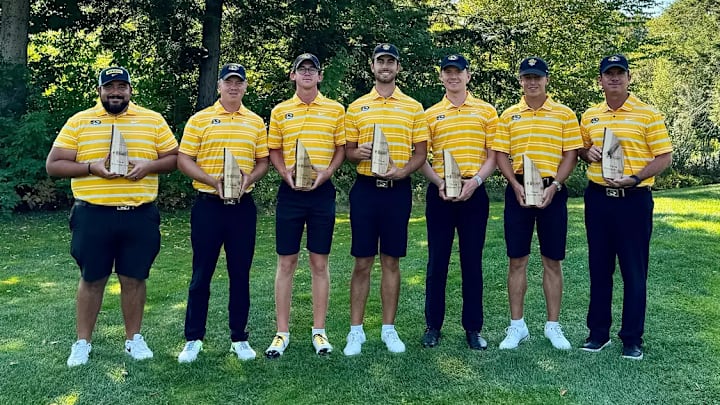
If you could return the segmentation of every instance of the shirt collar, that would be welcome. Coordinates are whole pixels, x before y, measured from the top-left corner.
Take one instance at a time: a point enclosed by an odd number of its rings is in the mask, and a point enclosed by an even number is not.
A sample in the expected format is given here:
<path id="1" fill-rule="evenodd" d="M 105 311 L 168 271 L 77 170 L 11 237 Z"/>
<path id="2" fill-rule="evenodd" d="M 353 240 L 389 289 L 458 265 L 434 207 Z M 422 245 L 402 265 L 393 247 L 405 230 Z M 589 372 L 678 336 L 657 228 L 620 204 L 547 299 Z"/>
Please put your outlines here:
<path id="1" fill-rule="evenodd" d="M 225 109 L 220 102 L 220 101 L 219 97 L 218 99 L 213 105 L 213 107 L 218 114 L 232 114 L 236 113 L 240 115 L 244 115 L 247 113 L 247 109 L 245 108 L 244 104 L 241 104 L 241 105 L 237 112 L 229 112 L 225 110 Z"/>
<path id="2" fill-rule="evenodd" d="M 387 98 L 398 99 L 404 96 L 404 94 L 396 85 L 393 91 L 393 93 Z M 375 100 L 379 98 L 384 98 L 384 97 L 380 95 L 377 91 L 375 87 L 373 87 L 370 93 L 370 96 Z"/>
<path id="3" fill-rule="evenodd" d="M 455 106 L 447 97 L 447 95 L 443 96 L 443 107 L 448 110 L 451 109 L 460 107 L 465 106 L 470 106 L 468 107 L 476 106 L 480 104 L 479 100 L 476 98 L 468 91 L 466 94 L 466 98 L 463 103 L 463 104 L 459 106 Z"/>
<path id="4" fill-rule="evenodd" d="M 323 104 L 326 98 L 319 92 L 318 93 L 314 99 L 310 104 L 316 104 L 320 105 Z M 293 103 L 296 105 L 303 105 L 305 104 L 296 93 L 295 93 L 292 98 Z"/>
<path id="5" fill-rule="evenodd" d="M 623 104 L 618 110 L 627 111 L 632 111 L 638 103 L 638 99 L 633 93 L 629 93 L 628 97 Z M 603 111 L 616 111 L 609 107 L 606 100 L 601 104 Z"/>
<path id="6" fill-rule="evenodd" d="M 549 95 L 548 95 L 546 99 L 540 109 L 545 110 L 552 110 L 552 107 L 554 103 Z M 527 103 L 525 99 L 525 96 L 523 95 L 519 103 L 519 107 L 521 111 L 529 110 L 533 110 L 532 109 Z"/>

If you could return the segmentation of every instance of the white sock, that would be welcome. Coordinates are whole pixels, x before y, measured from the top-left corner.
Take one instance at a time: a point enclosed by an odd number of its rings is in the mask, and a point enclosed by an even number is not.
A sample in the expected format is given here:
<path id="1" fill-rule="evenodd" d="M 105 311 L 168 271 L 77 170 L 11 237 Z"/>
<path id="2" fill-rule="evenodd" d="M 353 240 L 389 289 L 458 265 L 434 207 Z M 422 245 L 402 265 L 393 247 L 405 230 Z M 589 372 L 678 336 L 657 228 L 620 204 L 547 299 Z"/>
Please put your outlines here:
<path id="1" fill-rule="evenodd" d="M 519 318 L 521 319 L 515 320 L 511 319 L 510 326 L 522 329 L 527 328 L 526 324 L 525 323 L 524 318 Z"/>
<path id="2" fill-rule="evenodd" d="M 559 326 L 559 322 L 555 321 L 547 321 L 545 325 L 545 329 L 547 329 Z"/>
<path id="3" fill-rule="evenodd" d="M 381 332 L 384 333 L 387 331 L 395 330 L 394 324 L 387 325 L 383 324 L 382 327 Z"/>
<path id="4" fill-rule="evenodd" d="M 363 324 L 358 324 L 360 325 L 351 325 L 350 330 L 350 332 L 356 332 L 364 335 Z"/>
<path id="5" fill-rule="evenodd" d="M 314 336 L 317 334 L 323 335 L 324 337 L 326 334 L 325 330 L 324 328 L 320 329 L 312 328 L 312 336 Z"/>

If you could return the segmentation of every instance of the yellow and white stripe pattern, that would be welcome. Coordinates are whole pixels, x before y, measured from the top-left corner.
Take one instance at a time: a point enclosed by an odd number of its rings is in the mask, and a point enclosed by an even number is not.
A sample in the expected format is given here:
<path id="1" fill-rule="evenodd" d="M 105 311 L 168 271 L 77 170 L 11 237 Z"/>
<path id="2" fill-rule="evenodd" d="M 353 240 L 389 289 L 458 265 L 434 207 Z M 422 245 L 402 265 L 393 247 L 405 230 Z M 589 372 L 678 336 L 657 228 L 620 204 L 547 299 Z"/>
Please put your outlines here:
<path id="1" fill-rule="evenodd" d="M 459 166 L 462 177 L 471 177 L 477 174 L 487 158 L 487 149 L 491 147 L 498 122 L 498 116 L 494 107 L 488 103 L 476 98 L 468 92 L 466 99 L 461 106 L 455 106 L 445 97 L 426 111 L 425 116 L 428 123 L 430 134 L 428 148 L 432 153 L 433 158 L 432 165 L 433 169 L 440 177 L 444 178 L 443 150 L 449 150 Z"/>
<path id="2" fill-rule="evenodd" d="M 359 145 L 368 142 L 372 142 L 375 125 L 379 125 L 383 132 L 388 142 L 390 157 L 398 168 L 403 168 L 412 156 L 412 145 L 426 141 L 429 137 L 427 123 L 424 117 L 423 107 L 420 103 L 403 93 L 396 87 L 392 95 L 387 98 L 383 97 L 373 88 L 371 92 L 357 99 L 348 107 L 345 121 L 346 135 L 347 142 L 355 142 Z M 357 165 L 357 172 L 362 175 L 371 176 L 371 160 L 364 160 Z"/>
<path id="3" fill-rule="evenodd" d="M 197 165 L 209 175 L 218 178 L 223 174 L 223 168 L 224 148 L 229 148 L 237 160 L 238 165 L 244 174 L 248 174 L 254 170 L 256 159 L 267 157 L 269 154 L 267 146 L 267 132 L 262 118 L 242 105 L 237 112 L 227 112 L 218 100 L 215 104 L 200 111 L 192 116 L 186 124 L 180 146 L 180 152 L 196 159 Z M 193 181 L 193 187 L 199 191 L 208 193 L 217 194 L 215 189 L 201 182 Z"/>
<path id="4" fill-rule="evenodd" d="M 582 148 L 583 144 L 576 115 L 569 107 L 554 101 L 549 96 L 538 110 L 534 110 L 528 106 L 523 95 L 519 103 L 512 106 L 502 113 L 492 147 L 493 150 L 509 154 L 512 160 L 514 173 L 523 174 L 523 155 L 527 155 L 537 167 L 542 177 L 555 177 L 564 152 Z"/>
<path id="5" fill-rule="evenodd" d="M 624 153 L 624 175 L 628 176 L 637 174 L 651 161 L 658 155 L 672 152 L 672 147 L 664 120 L 664 116 L 653 107 L 641 101 L 631 93 L 624 104 L 617 110 L 613 111 L 604 101 L 588 109 L 583 115 L 581 121 L 581 130 L 584 146 L 588 148 L 593 145 L 603 149 L 604 128 L 610 128 L 619 139 Z M 593 162 L 588 166 L 587 175 L 589 180 L 602 185 L 607 185 L 602 176 L 602 162 Z M 651 177 L 643 180 L 639 187 L 653 186 L 655 178 Z"/>
<path id="6" fill-rule="evenodd" d="M 318 93 L 316 97 L 310 104 L 306 104 L 296 95 L 274 107 L 271 114 L 268 137 L 268 149 L 282 149 L 284 161 L 287 168 L 295 164 L 296 148 L 298 138 L 307 149 L 311 162 L 317 169 L 324 170 L 329 166 L 337 146 L 345 145 L 345 110 L 341 104 Z"/>
<path id="7" fill-rule="evenodd" d="M 132 161 L 151 161 L 158 158 L 158 153 L 168 152 L 177 147 L 178 143 L 163 117 L 159 114 L 130 102 L 126 111 L 118 115 L 112 115 L 106 112 L 99 101 L 94 107 L 80 112 L 71 117 L 63 127 L 54 142 L 53 147 L 68 149 L 76 151 L 76 162 L 87 163 L 105 160 L 109 154 L 113 124 L 126 141 L 128 149 L 128 158 Z M 71 188 L 76 199 L 99 205 L 114 206 L 135 206 L 154 201 L 158 192 L 158 174 L 151 173 L 136 182 L 124 178 L 108 179 L 90 175 L 71 179 Z"/>

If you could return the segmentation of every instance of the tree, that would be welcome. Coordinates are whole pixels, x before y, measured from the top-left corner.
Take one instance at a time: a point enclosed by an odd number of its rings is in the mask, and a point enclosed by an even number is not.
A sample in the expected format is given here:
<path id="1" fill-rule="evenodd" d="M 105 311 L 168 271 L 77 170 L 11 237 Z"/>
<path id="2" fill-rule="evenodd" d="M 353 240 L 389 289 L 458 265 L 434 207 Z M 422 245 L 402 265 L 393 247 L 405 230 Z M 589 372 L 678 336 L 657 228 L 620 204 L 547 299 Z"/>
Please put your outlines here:
<path id="1" fill-rule="evenodd" d="M 222 21 L 223 0 L 205 0 L 205 13 L 203 18 L 202 41 L 202 54 L 200 60 L 198 82 L 198 97 L 196 107 L 196 112 L 214 103 L 216 99 L 217 89 L 217 81 L 216 77 L 220 58 L 221 25 Z"/>
<path id="2" fill-rule="evenodd" d="M 0 7 L 2 14 L 0 21 L 0 74 L 3 78 L 0 88 L 0 115 L 7 116 L 20 116 L 26 110 L 26 103 L 27 91 L 25 75 L 27 60 L 28 32 L 28 24 L 30 13 L 30 0 L 0 0 Z"/>

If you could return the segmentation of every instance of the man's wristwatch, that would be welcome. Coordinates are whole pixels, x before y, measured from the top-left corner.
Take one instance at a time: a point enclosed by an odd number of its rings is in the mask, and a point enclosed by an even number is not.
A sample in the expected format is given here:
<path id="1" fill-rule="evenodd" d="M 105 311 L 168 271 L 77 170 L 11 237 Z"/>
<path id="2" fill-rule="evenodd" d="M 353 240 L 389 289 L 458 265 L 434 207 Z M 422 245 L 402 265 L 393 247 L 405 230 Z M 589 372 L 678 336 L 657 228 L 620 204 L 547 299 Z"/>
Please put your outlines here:
<path id="1" fill-rule="evenodd" d="M 556 191 L 561 191 L 563 187 L 562 183 L 556 180 L 554 180 L 551 184 L 555 185 L 556 189 Z"/>
<path id="2" fill-rule="evenodd" d="M 636 175 L 632 175 L 628 177 L 632 178 L 635 182 L 635 184 L 631 187 L 636 187 L 643 181 Z"/>
<path id="3" fill-rule="evenodd" d="M 481 186 L 483 182 L 482 178 L 478 175 L 476 175 L 472 177 L 477 183 L 478 186 Z"/>

